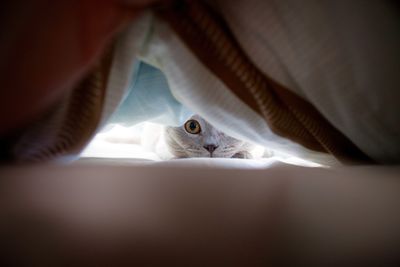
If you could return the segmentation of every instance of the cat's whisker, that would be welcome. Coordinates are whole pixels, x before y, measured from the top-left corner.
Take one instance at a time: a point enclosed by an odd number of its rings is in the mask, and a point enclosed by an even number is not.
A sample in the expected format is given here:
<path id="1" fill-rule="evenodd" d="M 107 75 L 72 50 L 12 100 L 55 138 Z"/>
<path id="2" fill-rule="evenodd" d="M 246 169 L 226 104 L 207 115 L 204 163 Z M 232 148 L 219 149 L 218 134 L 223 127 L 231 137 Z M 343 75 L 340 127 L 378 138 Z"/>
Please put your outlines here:
<path id="1" fill-rule="evenodd" d="M 246 151 L 248 148 L 243 146 L 247 143 L 225 134 L 218 130 L 198 115 L 193 115 L 184 125 L 177 127 L 168 127 L 168 131 L 166 131 L 165 140 L 170 152 L 177 157 L 209 157 L 230 158 L 239 151 Z M 210 146 L 215 146 L 211 153 L 205 148 Z"/>
<path id="2" fill-rule="evenodd" d="M 235 152 L 238 150 L 234 148 L 232 149 L 225 149 L 219 151 L 223 153 Z"/>
<path id="3" fill-rule="evenodd" d="M 196 152 L 200 153 L 202 152 L 197 149 L 186 149 L 186 151 L 195 152 L 196 154 Z"/>

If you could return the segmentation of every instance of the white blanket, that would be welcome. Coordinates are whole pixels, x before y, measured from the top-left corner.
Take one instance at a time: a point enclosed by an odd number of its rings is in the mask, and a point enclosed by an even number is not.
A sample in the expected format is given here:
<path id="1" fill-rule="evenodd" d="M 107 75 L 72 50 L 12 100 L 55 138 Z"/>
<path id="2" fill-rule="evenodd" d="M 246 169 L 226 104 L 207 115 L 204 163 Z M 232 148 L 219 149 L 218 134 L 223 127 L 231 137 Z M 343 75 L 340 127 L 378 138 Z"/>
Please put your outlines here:
<path id="1" fill-rule="evenodd" d="M 399 93 L 398 86 L 400 82 L 398 72 L 400 63 L 398 18 L 388 2 L 369 2 L 359 1 L 330 3 L 318 1 L 310 1 L 306 4 L 291 0 L 281 1 L 236 1 L 233 6 L 230 1 L 221 0 L 215 5 L 227 22 L 241 46 L 251 59 L 263 72 L 310 102 L 336 127 L 361 149 L 365 153 L 376 161 L 384 163 L 396 163 L 400 157 L 400 119 L 398 105 Z M 126 31 L 119 43 L 108 89 L 111 93 L 123 84 L 128 84 L 132 63 L 137 57 L 161 69 L 166 76 L 171 90 L 176 99 L 227 133 L 238 138 L 253 141 L 270 149 L 330 165 L 335 163 L 333 159 L 327 155 L 310 151 L 303 147 L 273 133 L 261 117 L 238 98 L 200 62 L 165 23 L 154 17 L 151 13 L 147 13 Z"/>

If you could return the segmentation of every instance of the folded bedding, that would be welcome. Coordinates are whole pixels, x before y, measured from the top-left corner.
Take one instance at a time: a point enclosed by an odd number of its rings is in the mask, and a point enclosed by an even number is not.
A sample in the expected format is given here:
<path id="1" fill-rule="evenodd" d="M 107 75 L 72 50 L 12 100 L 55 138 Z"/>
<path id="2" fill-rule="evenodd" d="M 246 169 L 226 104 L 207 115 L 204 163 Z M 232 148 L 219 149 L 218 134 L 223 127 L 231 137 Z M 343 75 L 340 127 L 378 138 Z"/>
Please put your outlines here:
<path id="1" fill-rule="evenodd" d="M 397 99 L 399 53 L 398 18 L 389 2 L 369 3 L 358 9 L 356 3 L 321 3 L 316 1 L 303 5 L 290 1 L 239 1 L 234 5 L 222 0 L 212 4 L 201 1 L 178 1 L 164 2 L 150 10 L 144 10 L 129 23 L 124 19 L 124 28 L 102 49 L 95 66 L 76 85 L 64 84 L 68 88 L 44 114 L 17 130 L 7 132 L 2 143 L 4 157 L 16 161 L 44 161 L 76 158 L 90 140 L 113 117 L 125 123 L 133 123 L 157 117 L 164 122 L 176 123 L 192 112 L 200 115 L 232 136 L 257 143 L 276 151 L 330 165 L 340 162 L 348 164 L 395 163 L 399 161 L 400 135 Z M 158 69 L 166 77 L 146 79 L 142 71 L 135 69 L 141 60 Z M 380 19 L 370 20 L 371 15 Z"/>

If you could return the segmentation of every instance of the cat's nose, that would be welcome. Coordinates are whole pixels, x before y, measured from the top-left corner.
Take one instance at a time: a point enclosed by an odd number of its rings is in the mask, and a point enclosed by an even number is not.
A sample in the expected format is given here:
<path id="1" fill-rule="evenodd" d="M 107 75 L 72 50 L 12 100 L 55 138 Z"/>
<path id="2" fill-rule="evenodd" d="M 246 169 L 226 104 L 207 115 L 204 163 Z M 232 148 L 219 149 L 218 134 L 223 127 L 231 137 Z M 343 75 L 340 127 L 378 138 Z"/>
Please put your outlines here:
<path id="1" fill-rule="evenodd" d="M 219 147 L 215 145 L 210 144 L 212 145 L 205 145 L 204 148 L 211 153 L 212 153 Z"/>

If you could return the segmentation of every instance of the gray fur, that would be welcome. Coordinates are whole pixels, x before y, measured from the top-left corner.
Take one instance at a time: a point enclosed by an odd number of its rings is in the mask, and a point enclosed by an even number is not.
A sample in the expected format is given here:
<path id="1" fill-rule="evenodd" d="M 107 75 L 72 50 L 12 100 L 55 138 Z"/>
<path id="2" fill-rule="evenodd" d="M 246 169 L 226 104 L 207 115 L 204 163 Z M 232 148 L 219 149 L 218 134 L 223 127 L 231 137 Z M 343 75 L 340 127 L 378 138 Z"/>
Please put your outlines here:
<path id="1" fill-rule="evenodd" d="M 206 157 L 229 158 L 252 158 L 250 151 L 254 146 L 251 144 L 237 139 L 227 135 L 214 127 L 198 115 L 194 115 L 188 120 L 195 120 L 201 125 L 201 132 L 198 134 L 191 134 L 186 131 L 184 125 L 177 127 L 166 127 L 164 134 L 165 142 L 169 151 L 177 158 Z M 212 145 L 217 147 L 214 152 L 209 152 L 204 146 Z"/>

